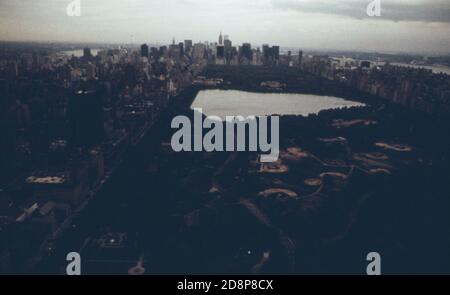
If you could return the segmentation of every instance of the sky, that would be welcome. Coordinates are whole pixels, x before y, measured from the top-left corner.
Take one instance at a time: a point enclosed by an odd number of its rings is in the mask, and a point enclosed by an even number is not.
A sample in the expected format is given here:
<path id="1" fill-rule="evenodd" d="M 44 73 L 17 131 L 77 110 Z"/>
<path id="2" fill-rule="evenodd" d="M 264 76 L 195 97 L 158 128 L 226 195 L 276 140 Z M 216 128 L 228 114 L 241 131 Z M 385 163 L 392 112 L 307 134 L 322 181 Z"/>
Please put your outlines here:
<path id="1" fill-rule="evenodd" d="M 174 36 L 177 41 L 191 38 L 194 42 L 201 41 L 216 41 L 221 31 L 237 44 L 248 42 L 257 47 L 264 43 L 309 49 L 321 49 L 448 54 L 450 50 L 450 0 L 381 0 L 381 16 L 369 17 L 366 12 L 366 7 L 373 0 L 115 0 L 79 0 L 81 4 L 81 16 L 67 16 L 66 8 L 74 0 L 0 0 L 0 40 L 15 41 L 61 41 L 80 42 L 168 44 Z"/>

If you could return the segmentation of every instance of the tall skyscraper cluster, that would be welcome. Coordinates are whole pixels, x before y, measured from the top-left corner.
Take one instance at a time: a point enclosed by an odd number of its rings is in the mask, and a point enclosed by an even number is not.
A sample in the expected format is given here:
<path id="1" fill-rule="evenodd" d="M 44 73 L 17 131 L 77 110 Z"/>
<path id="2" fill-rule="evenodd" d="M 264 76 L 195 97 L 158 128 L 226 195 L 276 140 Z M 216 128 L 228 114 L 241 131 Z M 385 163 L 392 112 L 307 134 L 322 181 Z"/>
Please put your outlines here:
<path id="1" fill-rule="evenodd" d="M 262 48 L 253 48 L 251 43 L 245 42 L 239 46 L 233 46 L 233 43 L 228 35 L 223 35 L 221 31 L 216 42 L 199 42 L 195 43 L 189 39 L 177 43 L 174 36 L 171 43 L 168 47 L 162 45 L 159 49 L 155 48 L 149 48 L 147 44 L 141 45 L 141 56 L 151 59 L 157 59 L 161 57 L 170 58 L 177 60 L 185 56 L 193 59 L 194 61 L 211 63 L 219 65 L 260 65 L 274 66 L 280 64 L 280 46 L 275 46 L 263 45 Z"/>
<path id="2" fill-rule="evenodd" d="M 278 65 L 280 54 L 280 46 L 274 46 L 264 45 L 262 53 L 260 48 L 252 48 L 251 43 L 244 43 L 240 46 L 233 48 L 233 44 L 228 35 L 223 36 L 221 32 L 218 41 L 215 45 L 215 63 L 221 65 Z"/>

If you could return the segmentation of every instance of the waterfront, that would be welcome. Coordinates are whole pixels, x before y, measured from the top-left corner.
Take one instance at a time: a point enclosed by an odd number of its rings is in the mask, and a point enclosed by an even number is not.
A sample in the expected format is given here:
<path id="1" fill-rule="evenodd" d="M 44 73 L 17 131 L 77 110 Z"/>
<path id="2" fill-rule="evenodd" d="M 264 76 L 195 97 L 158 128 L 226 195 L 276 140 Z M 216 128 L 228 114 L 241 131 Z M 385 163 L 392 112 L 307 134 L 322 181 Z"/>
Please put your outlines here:
<path id="1" fill-rule="evenodd" d="M 365 104 L 331 96 L 324 96 L 305 94 L 271 93 L 261 93 L 232 90 L 204 90 L 199 92 L 192 105 L 191 108 L 202 108 L 204 114 L 208 116 L 218 116 L 222 117 L 227 116 L 259 116 L 282 115 L 298 115 L 307 116 L 311 114 L 316 114 L 323 110 L 343 108 L 365 106 Z"/>

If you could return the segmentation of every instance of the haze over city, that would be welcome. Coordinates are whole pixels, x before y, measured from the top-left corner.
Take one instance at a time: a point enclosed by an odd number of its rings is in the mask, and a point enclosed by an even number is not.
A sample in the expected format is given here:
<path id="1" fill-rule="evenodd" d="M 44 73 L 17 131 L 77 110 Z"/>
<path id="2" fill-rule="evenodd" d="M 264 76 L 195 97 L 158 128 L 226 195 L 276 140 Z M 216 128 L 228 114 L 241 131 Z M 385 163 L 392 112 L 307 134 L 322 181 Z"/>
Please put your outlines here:
<path id="1" fill-rule="evenodd" d="M 80 17 L 69 17 L 65 11 L 71 0 L 0 0 L 0 41 L 42 41 L 122 43 L 138 43 L 149 42 L 157 44 L 168 44 L 174 36 L 177 40 L 190 39 L 196 41 L 214 40 L 220 31 L 228 34 L 236 43 L 247 42 L 258 45 L 265 43 L 278 44 L 285 47 L 392 52 L 413 52 L 443 54 L 449 53 L 450 43 L 450 2 L 443 0 L 412 1 L 400 0 L 381 0 L 382 15 L 378 17 L 369 17 L 365 12 L 370 0 L 250 0 L 246 1 L 232 0 L 137 0 L 123 1 L 81 0 L 82 13 Z"/>

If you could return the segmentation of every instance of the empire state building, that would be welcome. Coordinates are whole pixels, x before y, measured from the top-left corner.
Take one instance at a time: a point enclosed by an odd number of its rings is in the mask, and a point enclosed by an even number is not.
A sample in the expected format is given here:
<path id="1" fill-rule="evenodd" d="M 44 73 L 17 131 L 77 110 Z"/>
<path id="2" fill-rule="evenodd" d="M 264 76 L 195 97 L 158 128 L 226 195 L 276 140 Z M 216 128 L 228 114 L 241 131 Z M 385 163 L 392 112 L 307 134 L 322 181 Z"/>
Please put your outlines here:
<path id="1" fill-rule="evenodd" d="M 223 40 L 222 31 L 219 36 L 219 45 L 223 45 Z"/>

